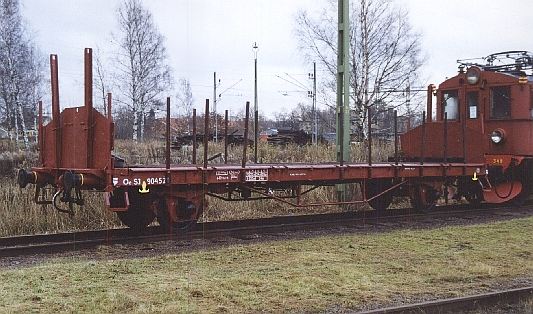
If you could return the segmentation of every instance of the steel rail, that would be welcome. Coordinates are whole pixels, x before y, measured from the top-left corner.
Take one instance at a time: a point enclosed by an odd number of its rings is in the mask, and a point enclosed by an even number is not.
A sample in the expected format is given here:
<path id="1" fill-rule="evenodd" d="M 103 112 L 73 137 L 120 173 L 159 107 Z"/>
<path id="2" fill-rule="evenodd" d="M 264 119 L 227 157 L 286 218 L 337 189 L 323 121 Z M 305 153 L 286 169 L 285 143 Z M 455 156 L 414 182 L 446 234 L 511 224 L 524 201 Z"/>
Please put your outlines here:
<path id="1" fill-rule="evenodd" d="M 360 314 L 409 313 L 455 313 L 482 309 L 499 305 L 511 304 L 515 304 L 533 297 L 533 286 L 506 290 L 479 294 L 469 296 L 435 300 L 412 304 L 360 312 Z"/>
<path id="2" fill-rule="evenodd" d="M 260 234 L 264 235 L 285 232 L 320 230 L 325 228 L 342 227 L 356 227 L 374 226 L 387 223 L 397 224 L 410 223 L 416 220 L 426 223 L 428 218 L 434 219 L 467 217 L 481 213 L 480 218 L 491 214 L 495 216 L 510 216 L 519 215 L 525 211 L 529 214 L 533 214 L 533 207 L 525 207 L 518 209 L 511 207 L 493 207 L 474 209 L 469 209 L 467 205 L 444 206 L 430 213 L 419 213 L 410 208 L 390 210 L 384 213 L 373 211 L 349 212 L 295 216 L 281 216 L 269 218 L 197 223 L 192 231 L 169 234 L 162 234 L 159 227 L 149 227 L 142 234 L 126 228 L 103 230 L 6 237 L 0 238 L 0 257 L 9 257 L 29 255 L 57 253 L 67 251 L 74 251 L 106 245 L 121 244 L 129 244 L 175 240 L 210 239 L 226 237 L 238 237 L 253 234 Z"/>

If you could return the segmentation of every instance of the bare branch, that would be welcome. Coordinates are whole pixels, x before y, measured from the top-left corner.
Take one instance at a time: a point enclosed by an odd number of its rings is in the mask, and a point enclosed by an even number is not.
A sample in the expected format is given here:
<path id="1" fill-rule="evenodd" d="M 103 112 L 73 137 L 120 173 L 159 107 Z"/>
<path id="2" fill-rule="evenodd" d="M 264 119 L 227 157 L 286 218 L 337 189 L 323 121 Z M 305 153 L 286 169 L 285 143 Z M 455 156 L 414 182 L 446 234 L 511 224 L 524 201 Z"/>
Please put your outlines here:
<path id="1" fill-rule="evenodd" d="M 355 127 L 361 134 L 364 130 L 367 108 L 371 106 L 393 107 L 403 95 L 392 91 L 402 90 L 413 83 L 418 77 L 417 73 L 425 60 L 421 57 L 420 35 L 413 31 L 409 23 L 408 13 L 403 9 L 396 7 L 392 2 L 385 0 L 360 0 L 352 2 L 350 15 L 350 37 L 351 105 Z M 311 17 L 309 13 L 305 11 L 299 12 L 296 17 L 296 36 L 299 42 L 300 49 L 309 60 L 317 60 L 320 65 L 326 69 L 330 79 L 323 83 L 322 90 L 334 92 L 336 76 L 337 22 L 336 11 L 337 1 L 329 1 L 325 9 Z"/>
<path id="2" fill-rule="evenodd" d="M 166 50 L 164 44 L 164 39 L 157 29 L 150 12 L 144 8 L 139 0 L 124 0 L 117 12 L 118 23 L 121 36 L 118 42 L 118 50 L 116 64 L 117 77 L 123 102 L 130 108 L 133 116 L 133 140 L 143 139 L 143 132 L 144 114 L 162 103 L 163 93 L 169 91 L 171 87 L 171 71 L 168 64 Z"/>

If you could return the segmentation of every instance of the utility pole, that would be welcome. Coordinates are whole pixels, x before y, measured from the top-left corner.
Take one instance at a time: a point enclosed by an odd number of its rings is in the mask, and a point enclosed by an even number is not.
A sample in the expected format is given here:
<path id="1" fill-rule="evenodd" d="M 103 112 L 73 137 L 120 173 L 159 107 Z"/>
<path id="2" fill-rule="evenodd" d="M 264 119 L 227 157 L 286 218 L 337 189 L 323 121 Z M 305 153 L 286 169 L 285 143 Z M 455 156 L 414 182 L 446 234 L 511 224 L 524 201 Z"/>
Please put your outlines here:
<path id="1" fill-rule="evenodd" d="M 411 97 L 411 93 L 410 80 L 408 79 L 407 85 L 405 90 L 406 98 L 406 105 L 408 121 L 408 131 L 411 127 L 411 120 L 412 114 L 410 104 Z"/>
<path id="2" fill-rule="evenodd" d="M 217 87 L 216 72 L 214 72 L 214 76 L 213 95 L 213 106 L 214 116 L 215 122 L 214 120 L 215 127 L 214 142 L 216 143 L 218 140 L 218 128 L 217 109 L 217 96 L 216 89 Z M 208 134 L 204 135 L 207 136 L 207 135 Z"/>
<path id="3" fill-rule="evenodd" d="M 336 144 L 337 148 L 337 159 L 341 166 L 344 164 L 345 160 L 350 160 L 350 113 L 349 102 L 350 88 L 349 55 L 350 40 L 349 35 L 350 31 L 349 14 L 349 0 L 338 0 L 338 33 L 337 66 L 337 104 L 336 108 L 337 114 Z M 347 198 L 346 188 L 344 184 L 338 184 L 337 189 L 338 201 L 345 201 Z"/>
<path id="4" fill-rule="evenodd" d="M 254 42 L 253 50 L 254 52 L 254 162 L 257 163 L 258 161 L 258 105 L 257 82 L 257 59 L 258 47 L 256 42 Z"/>
<path id="5" fill-rule="evenodd" d="M 313 80 L 313 91 L 308 91 L 308 96 L 312 98 L 312 116 L 311 120 L 312 138 L 312 143 L 316 145 L 317 145 L 318 130 L 317 123 L 317 119 L 316 98 L 316 62 L 313 62 L 313 73 L 308 73 L 308 77 Z"/>
<path id="6" fill-rule="evenodd" d="M 318 143 L 318 121 L 317 117 L 316 96 L 316 62 L 313 62 L 313 124 L 314 132 L 313 130 L 314 136 L 314 144 L 317 145 Z"/>

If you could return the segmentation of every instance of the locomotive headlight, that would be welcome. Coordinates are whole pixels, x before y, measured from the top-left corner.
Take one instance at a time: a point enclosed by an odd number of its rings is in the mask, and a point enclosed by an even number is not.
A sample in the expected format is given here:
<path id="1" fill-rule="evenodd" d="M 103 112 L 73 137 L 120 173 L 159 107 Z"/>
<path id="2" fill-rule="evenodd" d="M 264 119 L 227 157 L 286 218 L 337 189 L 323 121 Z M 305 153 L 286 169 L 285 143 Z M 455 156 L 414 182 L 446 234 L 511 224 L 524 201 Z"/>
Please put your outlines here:
<path id="1" fill-rule="evenodd" d="M 471 67 L 467 70 L 466 75 L 466 79 L 468 83 L 468 84 L 473 85 L 478 83 L 479 81 L 480 76 L 480 72 L 479 68 L 475 67 Z"/>
<path id="2" fill-rule="evenodd" d="M 491 140 L 494 144 L 498 144 L 503 142 L 505 137 L 505 132 L 501 129 L 495 129 L 491 134 Z"/>

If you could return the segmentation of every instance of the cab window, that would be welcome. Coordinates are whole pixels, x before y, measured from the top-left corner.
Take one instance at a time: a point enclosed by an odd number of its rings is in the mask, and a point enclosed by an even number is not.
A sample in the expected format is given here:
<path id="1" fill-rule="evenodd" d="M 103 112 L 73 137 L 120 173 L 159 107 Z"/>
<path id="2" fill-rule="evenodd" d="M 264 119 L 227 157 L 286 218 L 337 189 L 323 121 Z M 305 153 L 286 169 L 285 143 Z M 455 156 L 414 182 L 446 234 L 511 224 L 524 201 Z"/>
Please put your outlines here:
<path id="1" fill-rule="evenodd" d="M 458 119 L 459 109 L 459 105 L 458 94 L 457 90 L 454 90 L 450 91 L 444 91 L 443 94 L 442 105 L 443 109 L 443 119 L 444 121 L 444 116 L 446 113 L 448 121 L 449 120 L 456 120 Z"/>
<path id="2" fill-rule="evenodd" d="M 511 111 L 510 90 L 510 86 L 500 86 L 491 88 L 490 116 L 490 118 L 495 119 L 503 119 L 511 117 Z"/>
<path id="3" fill-rule="evenodd" d="M 468 117 L 471 119 L 476 119 L 478 116 L 478 92 L 468 92 L 467 95 L 467 103 Z"/>

